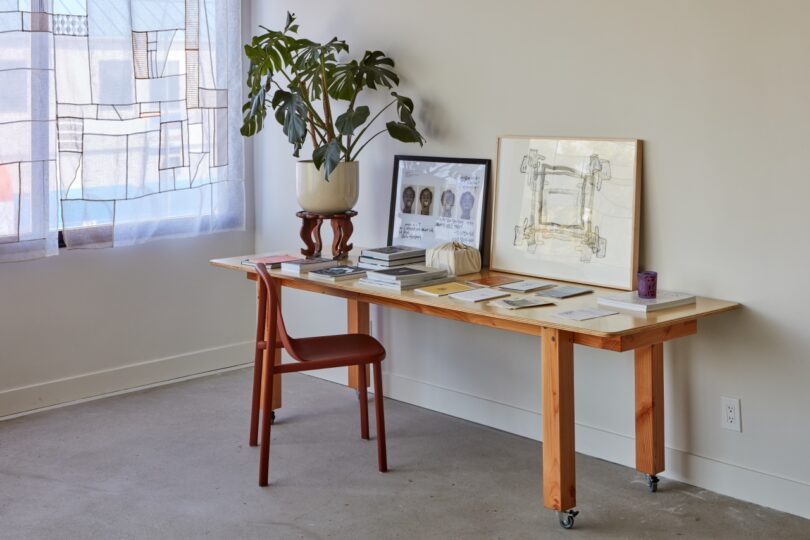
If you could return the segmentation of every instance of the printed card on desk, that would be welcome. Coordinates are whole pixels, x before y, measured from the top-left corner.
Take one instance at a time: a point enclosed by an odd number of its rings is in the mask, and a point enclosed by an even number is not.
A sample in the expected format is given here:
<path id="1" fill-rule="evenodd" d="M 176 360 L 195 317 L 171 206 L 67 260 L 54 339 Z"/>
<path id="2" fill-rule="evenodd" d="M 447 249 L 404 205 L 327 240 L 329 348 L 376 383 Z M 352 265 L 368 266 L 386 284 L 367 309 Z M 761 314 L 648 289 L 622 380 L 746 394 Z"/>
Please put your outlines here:
<path id="1" fill-rule="evenodd" d="M 493 301 L 489 305 L 511 310 L 543 306 L 554 305 L 553 302 L 537 298 L 507 298 Z"/>
<path id="2" fill-rule="evenodd" d="M 613 311 L 609 311 L 597 309 L 581 309 L 577 310 L 573 310 L 554 313 L 556 316 L 561 318 L 579 321 L 588 320 L 617 314 L 619 312 Z"/>
<path id="3" fill-rule="evenodd" d="M 590 289 L 572 286 L 557 286 L 535 293 L 539 296 L 562 299 L 589 293 L 594 291 Z"/>
<path id="4" fill-rule="evenodd" d="M 449 283 L 418 288 L 413 291 L 417 294 L 422 294 L 430 296 L 435 296 L 437 297 L 467 291 L 472 289 L 472 287 L 456 282 L 451 282 Z"/>
<path id="5" fill-rule="evenodd" d="M 534 280 L 524 280 L 506 284 L 500 286 L 501 289 L 513 292 L 521 292 L 525 293 L 548 289 L 555 287 L 556 284 L 549 282 Z"/>
<path id="6" fill-rule="evenodd" d="M 489 288 L 480 288 L 449 295 L 448 297 L 457 300 L 476 303 L 483 301 L 506 297 L 510 296 L 509 293 Z"/>

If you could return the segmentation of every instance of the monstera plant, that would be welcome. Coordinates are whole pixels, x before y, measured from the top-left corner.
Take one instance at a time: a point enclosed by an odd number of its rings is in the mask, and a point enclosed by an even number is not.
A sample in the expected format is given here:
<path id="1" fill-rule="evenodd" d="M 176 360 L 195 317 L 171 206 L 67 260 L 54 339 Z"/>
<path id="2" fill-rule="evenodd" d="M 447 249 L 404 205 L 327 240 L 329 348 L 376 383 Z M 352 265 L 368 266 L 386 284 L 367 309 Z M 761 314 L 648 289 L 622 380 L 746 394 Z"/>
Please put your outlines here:
<path id="1" fill-rule="evenodd" d="M 413 100 L 392 91 L 401 82 L 394 71 L 395 61 L 380 51 L 366 51 L 360 59 L 346 59 L 350 47 L 345 41 L 334 38 L 323 44 L 297 37 L 299 27 L 293 14 L 288 13 L 283 31 L 276 31 L 261 27 L 264 33 L 253 37 L 244 50 L 251 63 L 247 75 L 248 99 L 243 108 L 242 135 L 250 137 L 262 130 L 270 108 L 293 148 L 293 155 L 298 158 L 307 140 L 312 144 L 311 160 L 298 163 L 298 198 L 305 210 L 334 212 L 348 210 L 357 202 L 357 156 L 373 139 L 385 133 L 402 142 L 423 144 L 425 140 L 416 128 Z M 369 106 L 358 103 L 365 90 L 390 90 L 391 100 L 372 116 Z M 395 111 L 395 117 L 378 130 L 370 129 L 386 111 Z M 320 201 L 302 200 L 302 191 L 316 190 L 303 198 L 325 199 Z"/>

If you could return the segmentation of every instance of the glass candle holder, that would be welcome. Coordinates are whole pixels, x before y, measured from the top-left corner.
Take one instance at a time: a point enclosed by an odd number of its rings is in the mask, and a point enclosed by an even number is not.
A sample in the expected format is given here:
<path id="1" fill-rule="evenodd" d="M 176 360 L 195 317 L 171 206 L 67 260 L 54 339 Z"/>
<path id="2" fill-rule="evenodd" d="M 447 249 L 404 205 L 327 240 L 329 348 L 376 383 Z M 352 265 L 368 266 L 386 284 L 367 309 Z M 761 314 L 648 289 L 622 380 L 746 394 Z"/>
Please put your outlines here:
<path id="1" fill-rule="evenodd" d="M 646 299 L 656 298 L 657 292 L 657 272 L 653 271 L 644 271 L 642 272 L 638 272 L 637 277 L 638 296 L 641 298 L 648 298 Z"/>

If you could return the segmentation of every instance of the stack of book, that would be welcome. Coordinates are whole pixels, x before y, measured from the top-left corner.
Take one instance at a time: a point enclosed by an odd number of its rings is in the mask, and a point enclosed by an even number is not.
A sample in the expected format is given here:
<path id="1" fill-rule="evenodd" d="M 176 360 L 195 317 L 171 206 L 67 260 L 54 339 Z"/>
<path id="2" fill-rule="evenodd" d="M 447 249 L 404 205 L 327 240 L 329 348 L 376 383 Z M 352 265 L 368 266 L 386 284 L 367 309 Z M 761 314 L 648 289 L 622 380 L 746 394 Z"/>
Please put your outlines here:
<path id="1" fill-rule="evenodd" d="M 380 248 L 363 249 L 358 262 L 358 266 L 367 270 L 381 270 L 398 267 L 412 265 L 423 265 L 425 262 L 425 249 L 406 246 L 388 246 Z"/>
<path id="2" fill-rule="evenodd" d="M 282 272 L 300 275 L 309 272 L 326 268 L 334 267 L 338 265 L 338 261 L 324 258 L 300 258 L 283 262 L 279 265 Z"/>
<path id="3" fill-rule="evenodd" d="M 400 267 L 369 271 L 366 278 L 358 280 L 358 284 L 400 292 L 406 290 L 444 283 L 452 281 L 446 270 L 421 266 L 400 266 Z"/>
<path id="4" fill-rule="evenodd" d="M 696 296 L 688 293 L 659 290 L 656 298 L 649 299 L 639 297 L 637 291 L 632 291 L 606 296 L 599 297 L 597 301 L 598 305 L 607 307 L 616 308 L 646 313 L 669 308 L 692 304 L 696 303 Z"/>

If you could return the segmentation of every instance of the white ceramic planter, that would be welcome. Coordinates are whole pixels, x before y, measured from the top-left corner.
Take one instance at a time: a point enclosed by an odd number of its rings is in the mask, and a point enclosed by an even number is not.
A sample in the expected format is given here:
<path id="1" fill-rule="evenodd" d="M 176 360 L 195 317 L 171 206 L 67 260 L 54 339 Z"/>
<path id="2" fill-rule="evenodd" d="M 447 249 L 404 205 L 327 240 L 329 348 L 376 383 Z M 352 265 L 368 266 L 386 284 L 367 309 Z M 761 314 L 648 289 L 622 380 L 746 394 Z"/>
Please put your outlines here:
<path id="1" fill-rule="evenodd" d="M 325 181 L 323 168 L 317 169 L 312 161 L 299 161 L 296 167 L 296 180 L 297 200 L 303 210 L 317 213 L 330 214 L 345 212 L 352 209 L 359 199 L 359 162 L 340 162 L 330 176 L 329 181 Z"/>

